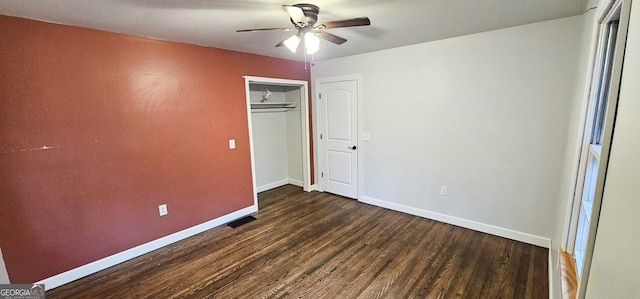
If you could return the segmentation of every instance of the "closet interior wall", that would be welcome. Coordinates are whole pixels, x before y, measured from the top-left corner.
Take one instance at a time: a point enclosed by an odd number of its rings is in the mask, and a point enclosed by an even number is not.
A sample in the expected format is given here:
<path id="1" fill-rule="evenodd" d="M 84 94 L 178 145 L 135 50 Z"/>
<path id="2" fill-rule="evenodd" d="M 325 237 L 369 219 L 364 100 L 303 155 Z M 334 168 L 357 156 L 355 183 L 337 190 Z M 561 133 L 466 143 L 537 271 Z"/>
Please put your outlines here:
<path id="1" fill-rule="evenodd" d="M 286 111 L 251 110 L 252 125 L 257 193 L 287 184 L 303 186 L 302 128 L 300 103 L 301 99 L 301 93 L 299 85 L 294 87 L 273 85 L 250 84 L 250 99 L 252 103 L 260 102 L 267 89 L 272 93 L 266 102 L 294 102 L 296 108 Z"/>

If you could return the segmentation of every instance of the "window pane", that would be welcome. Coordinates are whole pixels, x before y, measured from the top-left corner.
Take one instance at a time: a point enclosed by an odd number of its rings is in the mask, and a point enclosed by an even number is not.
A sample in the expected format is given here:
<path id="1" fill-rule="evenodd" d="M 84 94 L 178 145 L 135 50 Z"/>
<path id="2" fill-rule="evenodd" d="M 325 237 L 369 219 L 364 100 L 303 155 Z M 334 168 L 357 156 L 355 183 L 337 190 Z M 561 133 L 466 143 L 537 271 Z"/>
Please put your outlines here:
<path id="1" fill-rule="evenodd" d="M 596 92 L 597 99 L 595 104 L 594 119 L 590 144 L 602 144 L 604 121 L 606 113 L 607 101 L 611 78 L 611 69 L 614 56 L 618 30 L 618 22 L 613 22 L 609 24 L 608 31 L 608 37 L 605 43 L 603 56 L 604 62 L 602 65 L 601 74 L 597 85 L 599 88 Z"/>
<path id="2" fill-rule="evenodd" d="M 586 171 L 579 216 L 578 225 L 576 233 L 576 242 L 574 250 L 574 256 L 576 260 L 578 275 L 581 275 L 581 272 L 584 260 L 589 230 L 589 225 L 592 213 L 592 209 L 594 197 L 596 181 L 598 172 L 598 160 L 590 151 L 587 159 L 589 159 Z"/>
<path id="3" fill-rule="evenodd" d="M 593 203 L 594 196 L 598 171 L 598 159 L 589 152 L 589 159 L 585 176 L 585 180 L 583 188 L 582 197 L 582 204 L 590 215 L 591 213 L 591 207 Z"/>
<path id="4" fill-rule="evenodd" d="M 579 215 L 578 228 L 576 235 L 576 242 L 574 250 L 574 255 L 576 262 L 577 272 L 578 276 L 582 276 L 582 269 L 583 267 L 587 241 L 589 228 L 589 218 L 586 213 L 582 208 Z"/>

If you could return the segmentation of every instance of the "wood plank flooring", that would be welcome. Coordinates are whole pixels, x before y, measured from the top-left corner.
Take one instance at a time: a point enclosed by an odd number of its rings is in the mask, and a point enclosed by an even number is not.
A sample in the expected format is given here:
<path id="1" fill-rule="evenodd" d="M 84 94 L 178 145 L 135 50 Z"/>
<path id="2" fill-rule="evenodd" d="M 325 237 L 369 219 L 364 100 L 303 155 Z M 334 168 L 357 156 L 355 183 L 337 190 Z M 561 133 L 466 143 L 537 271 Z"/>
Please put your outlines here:
<path id="1" fill-rule="evenodd" d="M 354 200 L 319 192 L 305 193 L 298 187 L 288 185 L 259 194 L 259 212 L 255 213 L 256 220 L 234 229 L 227 226 L 220 226 L 190 238 L 46 292 L 48 298 L 308 298 L 548 298 L 547 249 L 473 231 L 434 221 L 360 203 Z"/>

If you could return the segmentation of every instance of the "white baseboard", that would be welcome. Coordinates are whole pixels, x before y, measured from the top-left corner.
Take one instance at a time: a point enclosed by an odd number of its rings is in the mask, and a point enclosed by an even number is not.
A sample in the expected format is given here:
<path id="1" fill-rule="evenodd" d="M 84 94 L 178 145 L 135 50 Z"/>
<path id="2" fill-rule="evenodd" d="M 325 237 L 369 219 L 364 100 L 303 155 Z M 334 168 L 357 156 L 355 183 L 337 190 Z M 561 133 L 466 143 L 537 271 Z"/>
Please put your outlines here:
<path id="1" fill-rule="evenodd" d="M 258 193 L 275 188 L 289 184 L 289 179 L 284 179 L 282 180 L 266 184 L 256 187 L 257 189 L 257 193 Z"/>
<path id="2" fill-rule="evenodd" d="M 256 187 L 258 193 L 272 189 L 283 186 L 289 184 L 301 187 L 303 187 L 303 183 L 301 180 L 289 179 L 284 179 L 282 180 L 266 184 Z"/>
<path id="3" fill-rule="evenodd" d="M 549 249 L 549 260 L 548 271 L 550 299 L 558 298 L 562 298 L 563 296 L 561 273 L 560 264 L 560 259 L 559 250 L 562 248 L 556 245 L 553 240 Z"/>
<path id="4" fill-rule="evenodd" d="M 215 227 L 256 212 L 259 208 L 255 205 L 248 207 L 200 224 L 132 248 L 101 259 L 34 283 L 41 284 L 45 284 L 46 289 L 49 290 L 78 279 L 105 269 L 150 252 L 168 245 L 195 235 Z"/>
<path id="5" fill-rule="evenodd" d="M 546 248 L 550 248 L 550 239 L 492 225 L 482 223 L 461 218 L 452 216 L 417 208 L 377 199 L 365 196 L 360 196 L 359 201 L 373 205 L 422 217 L 450 224 L 510 239 L 538 246 Z"/>
<path id="6" fill-rule="evenodd" d="M 302 187 L 304 186 L 303 181 L 299 180 L 292 179 L 288 179 L 288 184 L 289 184 L 297 186 Z"/>

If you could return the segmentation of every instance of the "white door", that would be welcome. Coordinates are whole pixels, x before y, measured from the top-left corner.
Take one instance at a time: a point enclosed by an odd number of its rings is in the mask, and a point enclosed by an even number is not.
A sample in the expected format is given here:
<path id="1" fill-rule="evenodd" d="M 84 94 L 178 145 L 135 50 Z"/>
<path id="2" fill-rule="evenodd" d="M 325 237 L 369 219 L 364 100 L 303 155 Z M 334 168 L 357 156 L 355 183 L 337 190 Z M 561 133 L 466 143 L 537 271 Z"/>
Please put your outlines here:
<path id="1" fill-rule="evenodd" d="M 358 80 L 350 80 L 323 82 L 320 78 L 318 88 L 318 107 L 321 126 L 319 131 L 320 139 L 320 168 L 322 184 L 324 191 L 352 198 L 357 198 L 357 160 L 358 147 L 357 136 Z"/>

